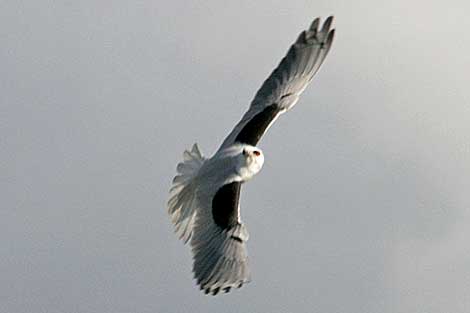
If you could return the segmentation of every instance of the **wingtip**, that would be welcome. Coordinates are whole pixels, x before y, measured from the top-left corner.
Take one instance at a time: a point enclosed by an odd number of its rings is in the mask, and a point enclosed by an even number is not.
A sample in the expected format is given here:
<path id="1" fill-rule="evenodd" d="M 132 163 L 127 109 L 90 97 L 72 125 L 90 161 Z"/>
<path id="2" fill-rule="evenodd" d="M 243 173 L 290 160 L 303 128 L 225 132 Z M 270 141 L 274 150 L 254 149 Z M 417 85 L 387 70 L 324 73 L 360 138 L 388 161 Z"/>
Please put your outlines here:
<path id="1" fill-rule="evenodd" d="M 320 23 L 320 18 L 318 17 L 314 19 L 309 28 L 310 31 L 312 31 L 316 32 L 318 29 L 318 27 Z"/>
<path id="2" fill-rule="evenodd" d="M 330 15 L 325 21 L 323 24 L 321 31 L 321 32 L 326 33 L 328 33 L 332 24 L 333 20 L 333 15 Z"/>
<path id="3" fill-rule="evenodd" d="M 329 33 L 327 38 L 326 43 L 327 46 L 331 45 L 331 43 L 332 43 L 335 36 L 335 29 L 332 29 Z"/>
<path id="4" fill-rule="evenodd" d="M 298 37 L 295 43 L 300 44 L 304 44 L 306 42 L 307 38 L 307 30 L 306 32 L 305 30 L 301 32 Z"/>

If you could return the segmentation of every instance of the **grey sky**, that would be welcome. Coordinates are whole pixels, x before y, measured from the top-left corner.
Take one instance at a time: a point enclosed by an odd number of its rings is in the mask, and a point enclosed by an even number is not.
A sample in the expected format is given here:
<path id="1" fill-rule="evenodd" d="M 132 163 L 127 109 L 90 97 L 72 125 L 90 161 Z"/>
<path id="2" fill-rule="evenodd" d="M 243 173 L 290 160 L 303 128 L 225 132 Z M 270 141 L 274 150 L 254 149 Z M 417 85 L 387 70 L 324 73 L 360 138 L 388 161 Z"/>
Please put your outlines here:
<path id="1" fill-rule="evenodd" d="M 390 313 L 413 312 L 467 312 L 470 305 L 470 197 L 470 97 L 468 93 L 470 6 L 466 1 L 389 2 L 367 1 L 142 1 L 3 1 L 0 5 L 0 206 L 0 274 L 0 312 L 379 312 Z M 267 157 L 262 172 L 242 190 L 242 214 L 251 236 L 248 244 L 254 281 L 224 297 L 206 297 L 198 291 L 192 278 L 190 250 L 174 237 L 165 206 L 169 185 L 183 150 L 197 141 L 206 155 L 211 155 L 243 113 L 262 82 L 282 58 L 295 37 L 316 16 L 335 14 L 336 40 L 321 71 L 293 110 L 279 119 L 259 145 Z"/>

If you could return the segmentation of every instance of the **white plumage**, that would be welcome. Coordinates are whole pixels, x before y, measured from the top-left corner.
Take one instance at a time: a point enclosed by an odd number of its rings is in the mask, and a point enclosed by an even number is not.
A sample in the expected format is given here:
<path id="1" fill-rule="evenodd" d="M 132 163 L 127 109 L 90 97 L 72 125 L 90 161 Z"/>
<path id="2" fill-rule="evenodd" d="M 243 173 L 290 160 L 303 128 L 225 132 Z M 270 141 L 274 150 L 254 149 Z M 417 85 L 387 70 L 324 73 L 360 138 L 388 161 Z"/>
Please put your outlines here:
<path id="1" fill-rule="evenodd" d="M 196 143 L 190 151 L 184 151 L 184 160 L 176 166 L 178 174 L 173 180 L 168 203 L 168 210 L 177 234 L 185 243 L 190 241 L 194 258 L 193 271 L 199 287 L 207 293 L 216 294 L 221 290 L 227 292 L 232 288 L 241 286 L 250 280 L 246 244 L 248 233 L 240 218 L 239 197 L 242 184 L 250 179 L 261 170 L 264 160 L 263 152 L 255 146 L 262 136 L 279 115 L 292 108 L 325 59 L 333 40 L 335 30 L 330 30 L 333 17 L 329 17 L 319 31 L 320 18 L 315 19 L 308 30 L 302 32 L 279 65 L 262 85 L 244 116 L 224 141 L 212 158 L 204 158 Z"/>

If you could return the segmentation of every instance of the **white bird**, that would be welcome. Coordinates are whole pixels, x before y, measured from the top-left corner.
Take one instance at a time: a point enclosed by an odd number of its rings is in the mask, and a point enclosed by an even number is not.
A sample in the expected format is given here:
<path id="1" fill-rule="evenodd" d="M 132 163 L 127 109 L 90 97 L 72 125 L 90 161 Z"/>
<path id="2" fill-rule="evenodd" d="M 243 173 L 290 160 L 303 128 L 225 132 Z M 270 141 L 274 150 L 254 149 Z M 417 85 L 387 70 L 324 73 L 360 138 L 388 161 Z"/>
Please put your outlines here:
<path id="1" fill-rule="evenodd" d="M 259 172 L 263 165 L 264 159 L 263 153 L 256 145 L 262 136 L 279 115 L 293 107 L 306 87 L 320 67 L 329 51 L 334 37 L 334 29 L 330 30 L 333 19 L 330 15 L 319 30 L 320 19 L 316 18 L 308 29 L 302 32 L 278 66 L 263 84 L 257 93 L 248 110 L 214 155 L 210 158 L 204 158 L 196 144 L 183 154 L 184 160 L 176 166 L 178 174 L 173 180 L 168 203 L 168 212 L 175 227 L 175 232 L 186 243 L 190 241 L 194 258 L 193 271 L 197 283 L 203 291 L 214 295 L 221 291 L 228 292 L 232 288 L 239 287 L 250 281 L 246 244 L 248 233 L 240 218 L 239 197 L 242 184 Z"/>

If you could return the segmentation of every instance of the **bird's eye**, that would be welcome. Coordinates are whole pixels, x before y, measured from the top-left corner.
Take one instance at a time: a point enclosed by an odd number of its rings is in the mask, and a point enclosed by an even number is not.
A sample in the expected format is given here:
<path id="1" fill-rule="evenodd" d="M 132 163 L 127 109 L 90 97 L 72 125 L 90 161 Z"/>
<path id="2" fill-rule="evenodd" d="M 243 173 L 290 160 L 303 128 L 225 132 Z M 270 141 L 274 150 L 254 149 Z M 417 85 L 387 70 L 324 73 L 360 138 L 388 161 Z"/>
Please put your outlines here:
<path id="1" fill-rule="evenodd" d="M 244 154 L 242 155 L 247 155 L 247 152 L 244 148 L 242 152 Z"/>
<path id="2" fill-rule="evenodd" d="M 253 153 L 255 156 L 260 156 L 261 155 L 260 151 L 256 150 L 254 150 Z"/>

